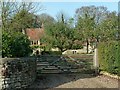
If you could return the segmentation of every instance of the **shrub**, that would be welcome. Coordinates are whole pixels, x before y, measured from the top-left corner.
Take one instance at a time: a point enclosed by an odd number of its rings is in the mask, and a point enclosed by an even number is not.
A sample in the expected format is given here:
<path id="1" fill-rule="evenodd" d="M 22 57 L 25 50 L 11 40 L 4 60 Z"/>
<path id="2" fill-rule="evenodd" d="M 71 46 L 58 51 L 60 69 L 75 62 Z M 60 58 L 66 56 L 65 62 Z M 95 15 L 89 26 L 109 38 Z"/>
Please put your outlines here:
<path id="1" fill-rule="evenodd" d="M 120 50 L 120 41 L 109 41 L 107 42 L 101 42 L 98 46 L 98 56 L 100 65 L 100 69 L 108 72 L 114 74 L 119 74 L 119 69 L 120 59 L 119 61 L 120 57 L 120 52 L 119 54 Z"/>
<path id="2" fill-rule="evenodd" d="M 21 57 L 28 56 L 32 51 L 32 49 L 30 47 L 30 42 L 27 37 L 27 36 L 19 32 L 20 33 L 16 32 L 13 33 L 3 32 L 2 37 L 2 57 Z"/>

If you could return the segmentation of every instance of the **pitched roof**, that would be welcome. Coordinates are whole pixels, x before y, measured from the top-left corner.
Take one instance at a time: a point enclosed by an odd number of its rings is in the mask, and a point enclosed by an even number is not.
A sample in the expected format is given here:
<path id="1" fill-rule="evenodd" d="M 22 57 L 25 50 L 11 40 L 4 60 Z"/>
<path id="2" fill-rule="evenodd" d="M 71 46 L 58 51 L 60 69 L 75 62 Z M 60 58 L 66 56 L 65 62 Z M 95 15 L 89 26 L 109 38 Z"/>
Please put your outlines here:
<path id="1" fill-rule="evenodd" d="M 39 40 L 43 37 L 44 33 L 44 29 L 42 28 L 28 28 L 27 30 L 26 28 L 26 33 L 29 39 L 32 40 Z"/>

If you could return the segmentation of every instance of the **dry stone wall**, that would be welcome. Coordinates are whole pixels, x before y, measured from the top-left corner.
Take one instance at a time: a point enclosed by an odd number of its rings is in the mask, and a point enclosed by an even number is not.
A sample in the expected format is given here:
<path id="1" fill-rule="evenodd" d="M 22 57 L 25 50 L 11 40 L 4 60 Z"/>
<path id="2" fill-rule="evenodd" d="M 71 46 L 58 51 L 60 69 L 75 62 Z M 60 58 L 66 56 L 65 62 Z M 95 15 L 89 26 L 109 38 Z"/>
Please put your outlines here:
<path id="1" fill-rule="evenodd" d="M 33 83 L 36 77 L 36 59 L 34 58 L 1 58 L 0 63 L 0 90 L 3 89 L 8 89 L 13 90 L 19 88 L 25 88 Z"/>

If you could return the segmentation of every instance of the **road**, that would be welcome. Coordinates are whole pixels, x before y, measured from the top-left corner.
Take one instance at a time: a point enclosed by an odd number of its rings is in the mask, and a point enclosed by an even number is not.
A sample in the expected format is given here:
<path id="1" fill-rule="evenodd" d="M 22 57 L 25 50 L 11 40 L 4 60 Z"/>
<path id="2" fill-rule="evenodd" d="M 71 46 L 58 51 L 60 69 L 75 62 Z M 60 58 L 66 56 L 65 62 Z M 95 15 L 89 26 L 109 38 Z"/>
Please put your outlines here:
<path id="1" fill-rule="evenodd" d="M 113 79 L 109 77 L 103 76 L 104 75 L 95 76 L 91 74 L 48 74 L 44 75 L 37 77 L 36 81 L 34 81 L 36 82 L 32 84 L 29 88 L 45 88 L 49 89 L 54 88 L 118 88 L 118 81 L 117 79 Z"/>

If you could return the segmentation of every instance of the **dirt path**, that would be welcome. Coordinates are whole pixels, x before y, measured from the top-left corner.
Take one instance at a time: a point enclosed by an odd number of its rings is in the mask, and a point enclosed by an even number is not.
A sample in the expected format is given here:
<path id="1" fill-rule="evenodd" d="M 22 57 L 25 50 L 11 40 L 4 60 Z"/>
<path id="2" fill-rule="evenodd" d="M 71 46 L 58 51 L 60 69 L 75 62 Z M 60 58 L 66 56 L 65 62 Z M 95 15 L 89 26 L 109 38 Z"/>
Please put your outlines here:
<path id="1" fill-rule="evenodd" d="M 44 88 L 48 89 L 55 88 L 118 88 L 118 80 L 107 77 L 102 75 L 103 76 L 94 76 L 90 74 L 66 74 L 62 75 L 64 74 L 52 74 L 48 75 L 49 74 L 41 76 L 40 76 L 36 79 L 35 83 L 34 83 L 29 87 L 32 88 Z"/>

